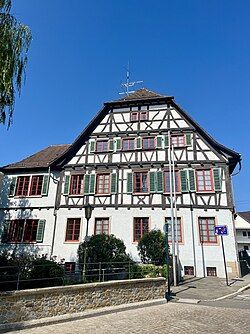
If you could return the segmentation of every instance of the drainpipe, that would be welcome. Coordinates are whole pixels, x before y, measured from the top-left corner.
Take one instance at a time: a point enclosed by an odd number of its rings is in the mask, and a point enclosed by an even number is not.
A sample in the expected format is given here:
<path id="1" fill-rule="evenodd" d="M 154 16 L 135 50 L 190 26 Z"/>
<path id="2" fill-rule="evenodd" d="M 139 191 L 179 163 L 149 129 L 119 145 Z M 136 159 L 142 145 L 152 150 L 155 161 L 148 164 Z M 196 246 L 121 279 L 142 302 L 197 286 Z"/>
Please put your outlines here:
<path id="1" fill-rule="evenodd" d="M 50 254 L 50 258 L 52 258 L 54 249 L 55 240 L 55 236 L 57 221 L 57 210 L 56 203 L 58 190 L 59 184 L 59 180 L 52 178 L 55 183 L 57 183 L 56 195 L 54 205 L 53 211 L 54 219 L 54 224 L 52 238 L 51 250 Z M 50 166 L 49 169 L 49 177 L 50 179 L 50 174 L 51 170 L 50 172 Z"/>

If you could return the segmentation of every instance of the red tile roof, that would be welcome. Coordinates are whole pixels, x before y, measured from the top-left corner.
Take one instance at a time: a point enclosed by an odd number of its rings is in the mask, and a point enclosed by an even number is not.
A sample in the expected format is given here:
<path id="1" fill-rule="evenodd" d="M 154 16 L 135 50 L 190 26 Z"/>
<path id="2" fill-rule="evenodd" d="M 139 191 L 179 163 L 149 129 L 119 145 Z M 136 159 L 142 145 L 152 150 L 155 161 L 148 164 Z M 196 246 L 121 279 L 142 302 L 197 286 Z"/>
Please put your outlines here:
<path id="1" fill-rule="evenodd" d="M 5 171 L 15 169 L 36 168 L 44 168 L 49 167 L 49 166 L 54 160 L 58 158 L 68 149 L 70 145 L 69 144 L 65 144 L 63 145 L 53 145 L 46 148 L 20 161 L 15 163 L 10 164 L 1 168 L 1 170 Z"/>

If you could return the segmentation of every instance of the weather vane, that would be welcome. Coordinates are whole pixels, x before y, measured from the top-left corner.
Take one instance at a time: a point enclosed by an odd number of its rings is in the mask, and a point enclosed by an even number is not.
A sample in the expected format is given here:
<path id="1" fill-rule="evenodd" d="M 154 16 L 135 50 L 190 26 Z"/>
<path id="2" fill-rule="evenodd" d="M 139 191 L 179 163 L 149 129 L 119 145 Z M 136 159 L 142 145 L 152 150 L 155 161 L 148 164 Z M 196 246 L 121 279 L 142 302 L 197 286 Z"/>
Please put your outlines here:
<path id="1" fill-rule="evenodd" d="M 129 89 L 130 87 L 134 87 L 134 85 L 141 83 L 143 83 L 143 81 L 136 81 L 130 82 L 130 77 L 129 62 L 126 70 L 126 83 L 122 83 L 121 86 L 124 87 L 125 92 L 121 92 L 119 93 L 120 95 L 124 94 L 128 95 L 135 92 L 136 91 L 130 91 Z"/>

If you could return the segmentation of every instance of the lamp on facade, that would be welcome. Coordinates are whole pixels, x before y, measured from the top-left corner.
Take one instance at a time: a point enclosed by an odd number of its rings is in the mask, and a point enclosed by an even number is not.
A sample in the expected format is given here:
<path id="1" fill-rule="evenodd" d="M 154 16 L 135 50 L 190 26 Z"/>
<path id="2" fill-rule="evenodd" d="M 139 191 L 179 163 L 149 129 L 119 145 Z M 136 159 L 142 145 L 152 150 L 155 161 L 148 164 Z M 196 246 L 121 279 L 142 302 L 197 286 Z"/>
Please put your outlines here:
<path id="1" fill-rule="evenodd" d="M 86 230 L 85 240 L 84 255 L 83 272 L 83 281 L 85 281 L 86 275 L 86 267 L 87 249 L 88 235 L 89 221 L 91 217 L 93 209 L 94 209 L 93 206 L 92 207 L 89 203 L 84 207 L 85 211 L 85 217 L 87 221 Z"/>

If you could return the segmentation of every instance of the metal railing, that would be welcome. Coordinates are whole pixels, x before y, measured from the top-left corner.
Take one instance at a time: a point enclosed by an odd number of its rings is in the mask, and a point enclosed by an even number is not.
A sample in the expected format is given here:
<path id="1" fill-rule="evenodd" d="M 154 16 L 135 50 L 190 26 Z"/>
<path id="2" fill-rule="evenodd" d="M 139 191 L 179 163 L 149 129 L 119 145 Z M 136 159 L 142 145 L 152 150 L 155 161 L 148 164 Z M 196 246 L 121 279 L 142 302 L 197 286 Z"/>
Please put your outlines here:
<path id="1" fill-rule="evenodd" d="M 150 266 L 137 263 L 130 261 L 132 262 L 108 262 L 86 263 L 85 272 L 83 272 L 83 263 L 76 263 L 75 269 L 67 272 L 65 264 L 56 264 L 28 265 L 0 266 L 0 291 L 5 291 L 26 289 L 43 287 L 60 286 L 83 283 L 97 282 L 101 282 L 113 280 L 120 280 L 137 278 L 166 276 L 166 268 L 164 272 L 164 267 L 154 265 Z"/>

